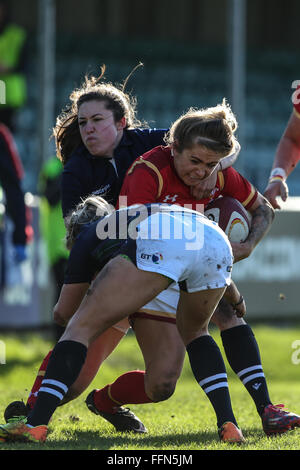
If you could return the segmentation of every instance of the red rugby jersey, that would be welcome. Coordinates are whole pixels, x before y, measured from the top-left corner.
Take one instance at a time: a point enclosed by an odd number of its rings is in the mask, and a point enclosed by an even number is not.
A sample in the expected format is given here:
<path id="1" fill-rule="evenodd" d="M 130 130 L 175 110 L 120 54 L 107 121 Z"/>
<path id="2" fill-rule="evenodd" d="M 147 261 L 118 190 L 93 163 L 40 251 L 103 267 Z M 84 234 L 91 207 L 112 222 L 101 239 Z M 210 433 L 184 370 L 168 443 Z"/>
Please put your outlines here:
<path id="1" fill-rule="evenodd" d="M 219 172 L 217 179 L 216 186 L 210 198 L 199 200 L 195 199 L 191 194 L 190 187 L 185 184 L 177 175 L 174 167 L 172 154 L 169 147 L 158 146 L 144 154 L 135 161 L 128 170 L 121 189 L 120 196 L 127 197 L 126 202 L 121 200 L 120 206 L 127 206 L 138 203 L 142 204 L 158 202 L 181 205 L 180 206 L 186 205 L 190 208 L 198 210 L 197 204 L 208 204 L 211 200 L 215 199 L 220 195 L 233 197 L 240 201 L 246 209 L 249 209 L 257 198 L 257 191 L 252 184 L 231 167 Z"/>

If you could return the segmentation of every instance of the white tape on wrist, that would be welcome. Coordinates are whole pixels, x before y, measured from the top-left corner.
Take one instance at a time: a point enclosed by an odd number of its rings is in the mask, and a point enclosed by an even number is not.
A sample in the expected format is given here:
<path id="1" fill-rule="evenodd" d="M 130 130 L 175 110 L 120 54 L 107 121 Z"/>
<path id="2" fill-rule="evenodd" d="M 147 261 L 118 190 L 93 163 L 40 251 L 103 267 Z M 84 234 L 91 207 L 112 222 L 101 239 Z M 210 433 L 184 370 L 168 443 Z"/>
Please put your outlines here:
<path id="1" fill-rule="evenodd" d="M 287 176 L 285 170 L 283 168 L 277 167 L 272 170 L 270 175 L 270 179 L 276 177 L 280 177 L 285 180 Z"/>

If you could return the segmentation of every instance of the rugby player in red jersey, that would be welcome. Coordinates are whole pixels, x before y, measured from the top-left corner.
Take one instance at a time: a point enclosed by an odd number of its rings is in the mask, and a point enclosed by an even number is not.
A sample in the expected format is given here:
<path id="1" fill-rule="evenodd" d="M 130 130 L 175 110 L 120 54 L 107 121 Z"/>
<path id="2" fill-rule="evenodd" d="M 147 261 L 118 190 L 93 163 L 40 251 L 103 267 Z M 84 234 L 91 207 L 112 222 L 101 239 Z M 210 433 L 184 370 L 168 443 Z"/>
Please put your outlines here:
<path id="1" fill-rule="evenodd" d="M 199 210 L 200 204 L 204 205 L 221 195 L 231 196 L 239 200 L 252 215 L 252 223 L 249 235 L 245 242 L 232 244 L 235 261 L 248 257 L 257 244 L 267 232 L 273 218 L 273 210 L 260 193 L 242 176 L 232 168 L 218 172 L 216 185 L 209 198 L 200 201 L 194 198 L 191 190 L 202 180 L 208 177 L 218 164 L 218 155 L 224 150 L 225 132 L 230 133 L 230 141 L 232 146 L 235 121 L 228 107 L 224 104 L 201 112 L 193 110 L 177 120 L 171 128 L 166 146 L 159 146 L 151 150 L 136 160 L 128 171 L 120 193 L 119 204 L 127 206 L 156 202 L 180 205 Z M 145 402 L 165 400 L 172 394 L 181 371 L 183 358 L 180 340 L 174 327 L 178 294 L 177 287 L 170 287 L 132 316 L 131 321 L 145 360 L 146 372 L 134 371 L 124 374 L 113 383 L 100 390 L 92 391 L 86 400 L 89 408 L 95 412 L 100 410 L 109 412 L 118 405 L 129 403 L 142 403 L 141 398 L 144 393 Z M 293 425 L 300 425 L 299 416 L 286 412 L 279 406 L 273 406 L 270 399 L 257 344 L 252 330 L 243 319 L 236 316 L 232 307 L 223 300 L 213 316 L 213 321 L 219 328 L 228 361 L 247 389 L 254 401 L 258 412 L 262 420 L 263 428 L 267 434 L 287 431 Z M 214 387 L 213 380 L 214 374 L 209 372 L 209 366 L 200 383 L 212 403 L 217 416 L 221 415 L 220 390 Z M 222 433 L 224 424 L 218 420 L 218 426 Z M 232 124 L 231 134 L 228 130 Z"/>

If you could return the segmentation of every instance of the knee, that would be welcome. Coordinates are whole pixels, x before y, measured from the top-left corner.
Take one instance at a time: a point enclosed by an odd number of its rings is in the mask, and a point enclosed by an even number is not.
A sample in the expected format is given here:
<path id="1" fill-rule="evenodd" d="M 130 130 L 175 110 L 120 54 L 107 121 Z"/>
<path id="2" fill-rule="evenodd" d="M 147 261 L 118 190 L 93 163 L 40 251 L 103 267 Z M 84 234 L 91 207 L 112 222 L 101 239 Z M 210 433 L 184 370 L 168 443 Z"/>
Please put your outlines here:
<path id="1" fill-rule="evenodd" d="M 174 392 L 176 387 L 177 379 L 165 378 L 166 379 L 156 381 L 151 383 L 147 384 L 147 379 L 146 382 L 145 387 L 147 396 L 154 402 L 158 402 L 166 400 L 172 396 Z"/>
<path id="2" fill-rule="evenodd" d="M 219 304 L 210 321 L 215 324 L 221 331 L 232 327 L 241 325 L 245 323 L 243 319 L 237 317 L 233 309 L 229 303 L 223 298 L 219 303 Z"/>

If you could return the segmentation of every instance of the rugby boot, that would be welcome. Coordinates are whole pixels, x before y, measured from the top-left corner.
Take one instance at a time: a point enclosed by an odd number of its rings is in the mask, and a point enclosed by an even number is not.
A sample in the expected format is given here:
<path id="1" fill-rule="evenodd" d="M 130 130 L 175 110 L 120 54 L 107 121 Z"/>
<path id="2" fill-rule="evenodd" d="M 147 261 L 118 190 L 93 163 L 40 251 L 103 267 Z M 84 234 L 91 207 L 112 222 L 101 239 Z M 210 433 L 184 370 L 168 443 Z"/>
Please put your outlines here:
<path id="1" fill-rule="evenodd" d="M 114 413 L 103 412 L 97 408 L 94 402 L 93 395 L 94 397 L 95 390 L 93 390 L 87 397 L 85 402 L 89 410 L 97 415 L 102 417 L 109 422 L 115 427 L 116 431 L 123 432 L 146 433 L 147 431 L 144 425 L 138 417 L 128 408 L 121 407 L 116 407 Z"/>
<path id="2" fill-rule="evenodd" d="M 24 442 L 41 443 L 45 442 L 47 435 L 47 426 L 43 425 L 38 426 L 34 427 L 29 427 L 26 423 L 26 418 L 22 419 L 11 419 L 9 423 L 0 426 L 0 439 L 2 439 L 6 442 Z"/>
<path id="3" fill-rule="evenodd" d="M 262 415 L 262 424 L 264 432 L 269 436 L 277 434 L 281 434 L 300 426 L 300 416 L 299 416 L 284 409 L 284 404 L 275 405 L 271 405 L 266 406 Z"/>
<path id="4" fill-rule="evenodd" d="M 220 441 L 223 442 L 235 444 L 240 444 L 246 441 L 245 440 L 241 431 L 234 423 L 230 422 L 225 422 L 218 431 L 219 437 L 220 437 Z"/>
<path id="5" fill-rule="evenodd" d="M 29 405 L 24 403 L 23 401 L 14 401 L 9 404 L 6 408 L 4 412 L 4 418 L 6 422 L 7 423 L 8 423 L 10 419 L 14 418 L 27 417 L 30 410 L 30 409 Z"/>

